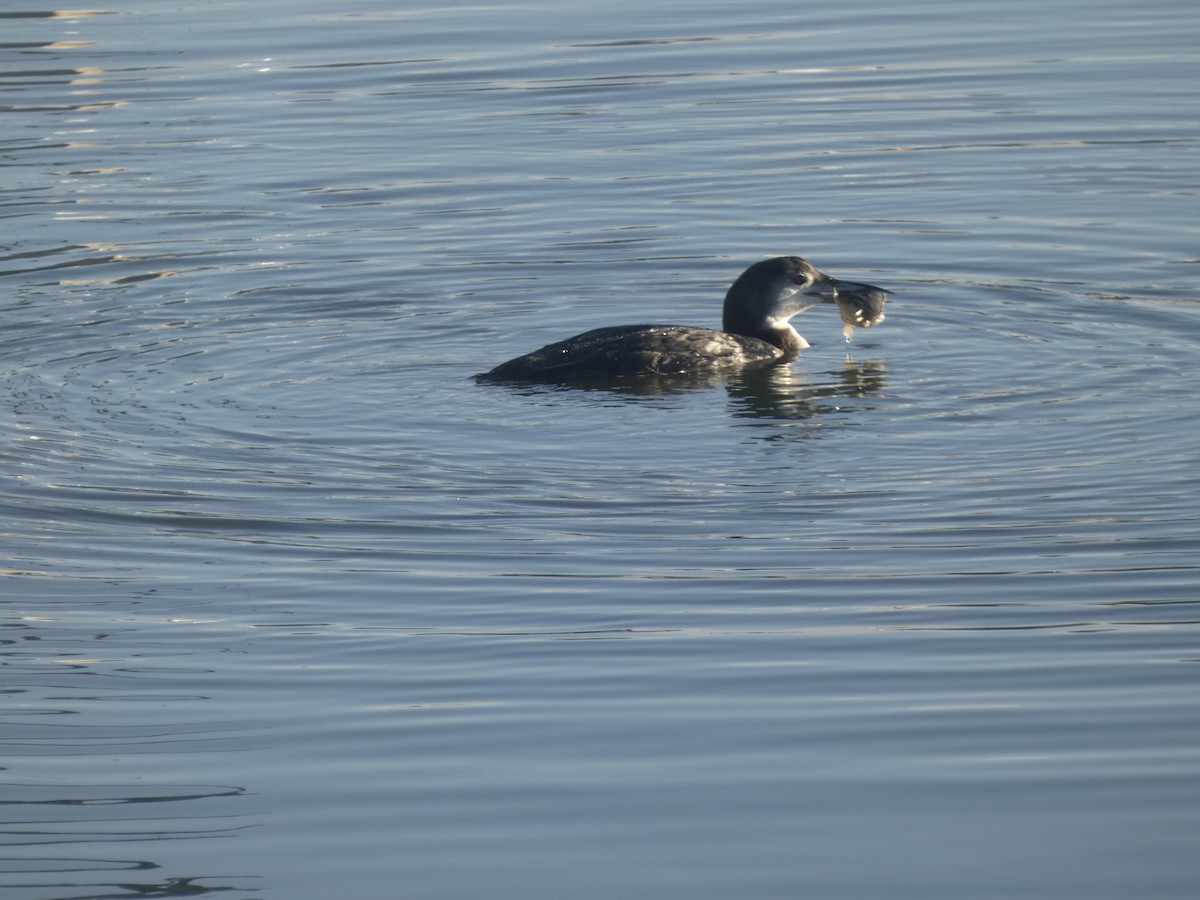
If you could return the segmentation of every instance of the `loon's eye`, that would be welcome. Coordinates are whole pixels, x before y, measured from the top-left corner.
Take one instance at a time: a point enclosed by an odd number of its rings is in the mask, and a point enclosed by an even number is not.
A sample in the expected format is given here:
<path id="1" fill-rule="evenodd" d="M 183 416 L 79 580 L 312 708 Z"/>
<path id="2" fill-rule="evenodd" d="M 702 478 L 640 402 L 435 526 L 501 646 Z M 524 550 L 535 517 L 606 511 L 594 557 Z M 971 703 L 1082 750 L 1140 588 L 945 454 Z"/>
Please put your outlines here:
<path id="1" fill-rule="evenodd" d="M 805 286 L 809 284 L 811 279 L 806 273 L 802 273 L 794 276 L 794 282 L 801 286 Z"/>

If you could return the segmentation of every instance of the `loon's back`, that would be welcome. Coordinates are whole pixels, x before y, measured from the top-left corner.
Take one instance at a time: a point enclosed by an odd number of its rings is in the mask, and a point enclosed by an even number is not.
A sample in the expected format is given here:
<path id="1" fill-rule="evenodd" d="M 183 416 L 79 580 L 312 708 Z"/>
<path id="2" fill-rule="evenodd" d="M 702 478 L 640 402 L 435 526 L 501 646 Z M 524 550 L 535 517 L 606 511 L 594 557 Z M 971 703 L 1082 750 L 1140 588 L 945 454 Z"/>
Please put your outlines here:
<path id="1" fill-rule="evenodd" d="M 785 358 L 785 352 L 762 339 L 708 329 L 676 325 L 629 325 L 598 328 L 559 342 L 547 345 L 529 354 L 510 360 L 476 377 L 484 381 L 530 381 L 553 382 L 606 379 L 642 375 L 676 375 L 771 362 Z"/>

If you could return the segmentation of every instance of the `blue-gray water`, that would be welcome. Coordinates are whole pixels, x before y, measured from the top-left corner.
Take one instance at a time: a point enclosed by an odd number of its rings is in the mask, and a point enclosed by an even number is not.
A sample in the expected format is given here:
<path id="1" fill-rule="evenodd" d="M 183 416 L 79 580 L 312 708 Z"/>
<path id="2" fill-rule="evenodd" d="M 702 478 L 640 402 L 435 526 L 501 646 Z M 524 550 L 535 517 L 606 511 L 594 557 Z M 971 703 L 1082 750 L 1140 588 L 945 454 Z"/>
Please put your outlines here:
<path id="1" fill-rule="evenodd" d="M 93 14 L 0 10 L 0 527 L 4 700 L 0 713 L 0 888 L 6 900 L 70 900 L 215 894 L 232 899 L 883 898 L 1194 898 L 1200 878 L 1200 439 L 1197 427 L 1200 16 L 1192 2 L 747 2 L 304 3 L 131 0 Z M 813 347 L 789 368 L 710 383 L 593 391 L 475 385 L 472 373 L 587 327 L 647 320 L 716 325 L 724 288 L 748 263 L 777 254 L 802 254 L 828 272 L 894 289 L 887 323 L 844 344 L 836 314 L 816 308 L 796 320 Z"/>

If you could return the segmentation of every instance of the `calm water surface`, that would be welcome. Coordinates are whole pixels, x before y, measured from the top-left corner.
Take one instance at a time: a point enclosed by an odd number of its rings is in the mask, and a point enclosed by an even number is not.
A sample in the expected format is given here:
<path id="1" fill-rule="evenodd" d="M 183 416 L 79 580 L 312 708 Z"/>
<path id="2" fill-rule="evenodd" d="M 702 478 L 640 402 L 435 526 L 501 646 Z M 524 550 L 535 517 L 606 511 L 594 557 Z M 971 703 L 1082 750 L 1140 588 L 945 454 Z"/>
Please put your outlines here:
<path id="1" fill-rule="evenodd" d="M 418 3 L 130 2 L 91 12 L 0 10 L 0 322 L 0 551 L 5 701 L 0 732 L 0 885 L 7 900 L 176 896 L 425 898 L 1194 898 L 1200 877 L 1200 480 L 1196 409 L 1200 16 L 1189 2 L 882 3 Z M 713 381 L 579 389 L 478 386 L 471 374 L 584 328 L 644 320 L 716 325 L 724 288 L 751 261 L 800 253 L 828 272 L 894 289 L 887 323 L 845 343 L 833 313 L 815 308 L 796 321 L 814 347 L 788 368 Z"/>

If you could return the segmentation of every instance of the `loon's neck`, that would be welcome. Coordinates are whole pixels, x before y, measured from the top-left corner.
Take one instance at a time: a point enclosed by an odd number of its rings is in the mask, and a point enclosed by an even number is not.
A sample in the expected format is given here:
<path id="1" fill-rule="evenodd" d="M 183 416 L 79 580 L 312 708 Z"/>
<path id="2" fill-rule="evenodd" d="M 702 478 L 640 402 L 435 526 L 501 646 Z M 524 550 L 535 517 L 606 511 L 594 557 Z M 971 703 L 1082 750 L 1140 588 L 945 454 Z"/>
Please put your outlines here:
<path id="1" fill-rule="evenodd" d="M 726 316 L 722 329 L 727 332 L 760 339 L 780 349 L 786 354 L 796 353 L 811 346 L 787 320 L 771 319 L 750 325 L 743 321 L 739 322 L 735 317 Z"/>
<path id="2" fill-rule="evenodd" d="M 787 354 L 794 354 L 811 346 L 796 330 L 788 321 L 775 320 L 768 332 L 755 335 L 778 347 Z"/>

